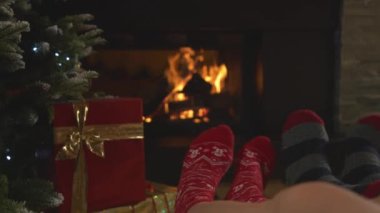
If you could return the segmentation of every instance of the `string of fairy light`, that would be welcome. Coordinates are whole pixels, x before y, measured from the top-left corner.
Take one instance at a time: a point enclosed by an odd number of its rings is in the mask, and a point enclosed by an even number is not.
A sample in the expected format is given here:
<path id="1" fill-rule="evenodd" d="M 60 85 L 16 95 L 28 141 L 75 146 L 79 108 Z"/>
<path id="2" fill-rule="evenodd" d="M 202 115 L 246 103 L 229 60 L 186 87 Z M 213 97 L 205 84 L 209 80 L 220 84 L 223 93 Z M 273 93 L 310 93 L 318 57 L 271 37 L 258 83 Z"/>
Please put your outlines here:
<path id="1" fill-rule="evenodd" d="M 49 52 L 50 51 L 50 47 L 49 43 L 45 42 L 37 42 L 39 43 L 35 43 L 32 47 L 32 50 L 34 54 L 44 54 Z M 63 55 L 60 51 L 56 51 L 55 50 L 54 55 L 57 59 L 57 66 L 62 67 L 63 65 L 63 61 L 68 62 L 72 61 L 71 60 L 71 57 Z"/>
<path id="2" fill-rule="evenodd" d="M 31 49 L 34 54 L 46 54 L 50 52 L 50 47 L 49 43 L 45 42 L 37 42 L 32 45 Z M 56 63 L 58 67 L 62 67 L 64 62 L 69 63 L 72 59 L 73 58 L 69 56 L 64 54 L 59 51 L 54 51 L 54 55 L 57 61 L 57 63 Z M 13 157 L 11 148 L 8 147 L 4 149 L 4 153 L 3 156 L 6 161 L 10 161 L 14 160 L 14 155 Z M 38 154 L 37 152 L 36 155 Z"/>

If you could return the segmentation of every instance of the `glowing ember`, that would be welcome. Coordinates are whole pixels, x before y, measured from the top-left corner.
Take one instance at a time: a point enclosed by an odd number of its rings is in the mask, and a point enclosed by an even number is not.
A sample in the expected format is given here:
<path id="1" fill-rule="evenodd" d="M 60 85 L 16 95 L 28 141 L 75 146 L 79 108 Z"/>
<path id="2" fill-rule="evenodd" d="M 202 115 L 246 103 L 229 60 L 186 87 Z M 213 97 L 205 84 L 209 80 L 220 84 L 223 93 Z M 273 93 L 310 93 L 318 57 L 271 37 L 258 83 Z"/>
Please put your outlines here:
<path id="1" fill-rule="evenodd" d="M 143 117 L 143 121 L 147 123 L 151 123 L 152 122 L 152 118 L 150 117 Z"/>
<path id="2" fill-rule="evenodd" d="M 209 110 L 205 107 L 202 107 L 198 108 L 190 109 L 186 109 L 176 112 L 172 112 L 170 115 L 169 119 L 174 121 L 175 120 L 193 120 L 194 123 L 209 122 L 209 118 L 207 116 Z"/>
<path id="3" fill-rule="evenodd" d="M 176 92 L 178 93 L 174 93 L 173 96 L 174 100 L 177 101 L 183 101 L 187 100 L 187 98 L 185 94 L 181 92 Z"/>

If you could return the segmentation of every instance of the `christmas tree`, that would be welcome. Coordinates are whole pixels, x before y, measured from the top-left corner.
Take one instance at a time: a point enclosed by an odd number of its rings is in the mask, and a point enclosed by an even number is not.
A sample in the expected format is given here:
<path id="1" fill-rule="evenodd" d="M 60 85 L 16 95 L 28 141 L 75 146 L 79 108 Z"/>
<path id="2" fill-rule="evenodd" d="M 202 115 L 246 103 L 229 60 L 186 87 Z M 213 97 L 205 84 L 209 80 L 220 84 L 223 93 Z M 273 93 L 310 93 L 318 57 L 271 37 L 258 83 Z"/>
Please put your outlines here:
<path id="1" fill-rule="evenodd" d="M 41 211 L 45 209 L 58 206 L 62 201 L 62 196 L 54 191 L 53 185 L 42 177 L 40 170 L 41 165 L 46 165 L 51 157 L 51 149 L 53 145 L 51 121 L 51 109 L 54 102 L 65 100 L 74 100 L 83 99 L 89 90 L 91 79 L 97 77 L 97 73 L 93 71 L 88 71 L 80 67 L 80 59 L 92 53 L 92 46 L 105 42 L 101 35 L 102 31 L 94 25 L 86 23 L 94 18 L 88 14 L 84 14 L 52 18 L 51 10 L 46 10 L 46 5 L 53 9 L 55 1 L 0 0 L 0 140 L 0 212 L 24 212 Z"/>

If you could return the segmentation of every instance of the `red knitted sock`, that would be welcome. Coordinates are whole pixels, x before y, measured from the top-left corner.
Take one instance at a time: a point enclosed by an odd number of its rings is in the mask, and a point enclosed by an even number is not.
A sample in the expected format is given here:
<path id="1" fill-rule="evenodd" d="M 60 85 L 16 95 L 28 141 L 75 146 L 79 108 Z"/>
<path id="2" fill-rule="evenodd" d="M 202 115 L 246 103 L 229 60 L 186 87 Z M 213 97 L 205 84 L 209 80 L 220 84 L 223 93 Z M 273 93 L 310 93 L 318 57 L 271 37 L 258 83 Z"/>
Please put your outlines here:
<path id="1" fill-rule="evenodd" d="M 226 197 L 227 200 L 233 200 L 245 202 L 260 202 L 266 200 L 266 199 L 263 193 L 264 189 L 264 178 L 270 175 L 273 170 L 274 166 L 275 158 L 275 152 L 274 148 L 271 143 L 269 138 L 264 136 L 258 136 L 243 146 L 239 153 L 239 159 L 235 176 L 230 189 Z"/>
<path id="2" fill-rule="evenodd" d="M 214 197 L 216 188 L 222 177 L 228 169 L 233 159 L 233 153 L 234 137 L 232 132 L 228 126 L 224 125 L 220 125 L 220 126 L 207 130 L 197 137 L 190 146 L 189 150 L 184 159 L 181 176 L 178 187 L 175 210 L 176 213 L 185 213 L 195 204 L 202 202 L 212 201 Z"/>

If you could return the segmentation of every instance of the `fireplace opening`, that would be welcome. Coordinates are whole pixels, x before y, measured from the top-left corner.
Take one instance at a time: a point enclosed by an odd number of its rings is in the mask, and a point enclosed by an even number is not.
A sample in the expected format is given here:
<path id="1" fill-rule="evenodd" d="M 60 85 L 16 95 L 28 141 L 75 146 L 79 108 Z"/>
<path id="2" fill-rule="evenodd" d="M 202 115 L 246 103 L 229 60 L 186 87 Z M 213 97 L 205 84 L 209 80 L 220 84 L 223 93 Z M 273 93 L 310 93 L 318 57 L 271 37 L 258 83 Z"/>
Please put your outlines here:
<path id="1" fill-rule="evenodd" d="M 237 137 L 236 143 L 237 148 L 244 143 L 246 139 L 259 133 L 262 106 L 260 102 L 265 90 L 265 75 L 264 66 L 261 55 L 261 32 L 252 32 L 247 34 L 215 32 L 205 34 L 161 35 L 155 38 L 163 38 L 154 45 L 148 47 L 139 45 L 135 40 L 134 46 L 127 48 L 117 48 L 111 44 L 107 48 L 101 49 L 86 59 L 83 65 L 101 71 L 100 78 L 94 81 L 92 86 L 94 91 L 102 91 L 106 94 L 127 97 L 138 97 L 144 99 L 144 120 L 147 166 L 147 175 L 158 181 L 175 184 L 180 173 L 181 162 L 189 144 L 201 132 L 208 128 L 221 124 L 227 124 L 232 128 Z M 124 35 L 118 43 L 123 43 L 145 36 L 137 35 Z M 171 44 L 177 42 L 175 46 Z"/>
<path id="2" fill-rule="evenodd" d="M 100 91 L 117 96 L 138 97 L 144 99 L 144 120 L 148 130 L 151 126 L 159 134 L 174 134 L 189 131 L 194 134 L 199 130 L 222 123 L 230 125 L 238 131 L 246 129 L 253 124 L 254 120 L 249 120 L 252 106 L 258 110 L 257 97 L 263 93 L 264 87 L 264 81 L 263 66 L 258 70 L 258 54 L 260 50 L 260 37 L 258 32 L 251 42 L 246 42 L 245 34 L 239 33 L 208 32 L 210 33 L 173 34 L 169 33 L 155 36 L 156 44 L 148 47 L 139 45 L 141 41 L 135 41 L 145 36 L 128 34 L 112 41 L 118 43 L 127 43 L 133 41 L 133 46 L 118 48 L 111 43 L 108 48 L 98 50 L 95 54 L 87 58 L 84 65 L 101 71 L 101 77 L 93 82 L 93 91 Z M 179 129 L 173 133 L 165 133 L 167 129 L 175 128 Z M 242 121 L 249 125 L 244 128 Z"/>

